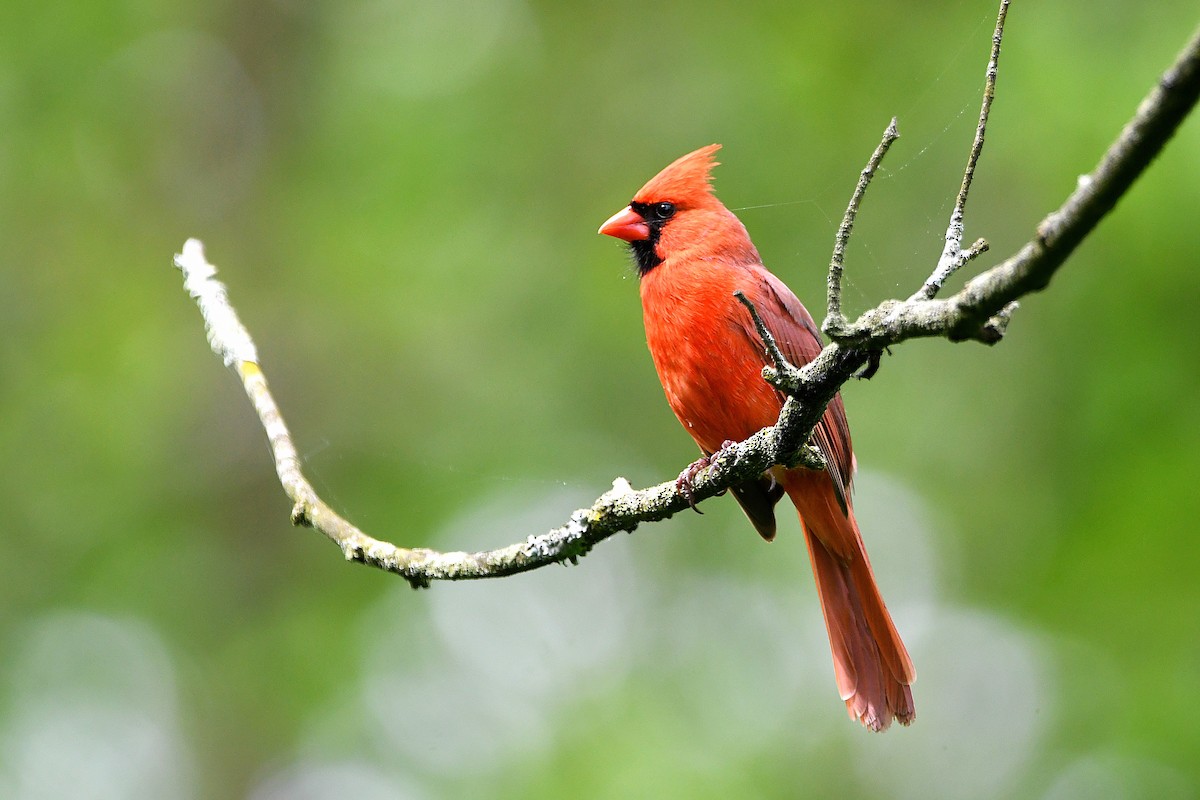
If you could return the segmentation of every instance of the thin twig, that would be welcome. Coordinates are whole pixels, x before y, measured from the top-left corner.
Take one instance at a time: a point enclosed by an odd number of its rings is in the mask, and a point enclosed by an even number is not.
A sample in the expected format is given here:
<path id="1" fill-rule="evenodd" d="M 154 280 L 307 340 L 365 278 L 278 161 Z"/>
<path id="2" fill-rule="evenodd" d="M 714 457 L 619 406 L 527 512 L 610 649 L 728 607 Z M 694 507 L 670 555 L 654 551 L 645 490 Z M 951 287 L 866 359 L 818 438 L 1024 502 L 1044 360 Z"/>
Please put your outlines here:
<path id="1" fill-rule="evenodd" d="M 994 344 L 1002 339 L 1006 331 L 1012 316 L 1019 307 L 1019 301 L 1012 301 L 1006 305 L 996 314 L 988 319 L 981 328 L 981 340 L 987 344 Z"/>
<path id="2" fill-rule="evenodd" d="M 854 222 L 866 191 L 876 171 L 891 145 L 899 136 L 897 120 L 894 116 L 886 128 L 881 140 L 862 171 L 835 238 L 835 243 L 827 279 L 827 312 L 823 327 L 826 333 L 840 331 L 847 322 L 841 307 L 841 281 L 844 268 L 845 250 L 852 232 Z"/>
<path id="3" fill-rule="evenodd" d="M 961 248 L 965 227 L 965 208 L 976 168 L 984 143 L 985 133 L 992 103 L 994 99 L 1000 53 L 1009 0 L 1002 0 L 993 35 L 991 52 L 986 73 L 985 86 L 976 131 L 958 194 L 945 237 L 945 246 L 934 271 L 919 290 L 911 296 L 910 300 L 933 299 L 951 276 L 966 263 L 987 249 L 987 243 L 981 238 L 965 252 Z"/>
<path id="4" fill-rule="evenodd" d="M 788 361 L 780 349 L 774 336 L 760 316 L 753 302 L 740 290 L 736 290 L 733 294 L 738 301 L 748 309 L 762 342 L 765 352 L 771 359 L 775 366 L 764 368 L 764 378 L 773 383 L 776 383 L 767 373 L 768 368 L 776 377 L 786 372 L 789 365 Z M 791 387 L 794 392 L 796 387 Z"/>

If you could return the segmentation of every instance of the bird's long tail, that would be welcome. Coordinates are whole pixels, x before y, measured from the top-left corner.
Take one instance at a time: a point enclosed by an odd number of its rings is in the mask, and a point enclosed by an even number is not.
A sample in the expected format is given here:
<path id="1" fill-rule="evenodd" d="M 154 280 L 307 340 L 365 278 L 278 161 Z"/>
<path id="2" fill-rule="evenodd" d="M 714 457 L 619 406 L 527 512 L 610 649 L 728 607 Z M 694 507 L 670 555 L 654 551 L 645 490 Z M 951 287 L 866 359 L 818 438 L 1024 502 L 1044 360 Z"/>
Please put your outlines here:
<path id="1" fill-rule="evenodd" d="M 910 685 L 915 679 L 915 670 L 878 589 L 852 509 L 847 516 L 841 510 L 828 475 L 809 471 L 788 472 L 783 483 L 801 518 L 832 651 L 836 681 L 850 716 L 875 732 L 885 730 L 894 719 L 906 725 L 916 717 Z"/>

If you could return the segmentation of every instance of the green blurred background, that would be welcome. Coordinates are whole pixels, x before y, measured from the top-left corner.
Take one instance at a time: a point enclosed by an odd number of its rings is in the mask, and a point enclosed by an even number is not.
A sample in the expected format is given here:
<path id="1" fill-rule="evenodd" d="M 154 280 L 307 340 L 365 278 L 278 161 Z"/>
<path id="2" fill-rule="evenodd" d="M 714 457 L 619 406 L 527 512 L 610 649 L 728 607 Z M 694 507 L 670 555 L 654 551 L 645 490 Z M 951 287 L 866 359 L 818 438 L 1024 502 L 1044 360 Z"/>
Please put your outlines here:
<path id="1" fill-rule="evenodd" d="M 728 499 L 604 544 L 577 567 L 415 593 L 395 577 L 349 565 L 318 535 L 291 527 L 263 437 L 235 378 L 212 356 L 171 259 L 189 235 L 202 238 L 252 333 L 315 484 L 341 512 L 382 539 L 449 550 L 500 546 L 559 524 L 621 474 L 640 486 L 672 478 L 695 454 L 664 403 L 644 346 L 636 282 L 620 245 L 594 230 L 663 164 L 703 143 L 724 142 L 717 191 L 742 216 L 769 265 L 819 312 L 834 229 L 861 167 L 893 113 L 903 132 L 867 199 L 848 258 L 850 310 L 913 292 L 935 260 L 972 132 L 995 9 L 992 2 L 793 4 L 396 0 L 6 4 L 0 14 L 0 436 L 5 533 L 0 539 L 0 798 L 879 797 L 1185 798 L 1200 795 L 1200 562 L 1197 182 L 1200 178 L 1200 120 L 1194 118 L 1043 294 L 1027 299 L 1001 346 L 908 342 L 846 394 L 861 469 L 856 498 L 874 564 L 918 667 L 916 725 L 874 737 L 852 725 L 838 700 L 806 556 L 794 521 L 765 546 Z M 1193 0 L 1153 4 L 1048 0 L 1013 7 L 988 145 L 968 210 L 968 237 L 989 237 L 985 267 L 1013 251 L 1089 169 L 1199 21 Z"/>

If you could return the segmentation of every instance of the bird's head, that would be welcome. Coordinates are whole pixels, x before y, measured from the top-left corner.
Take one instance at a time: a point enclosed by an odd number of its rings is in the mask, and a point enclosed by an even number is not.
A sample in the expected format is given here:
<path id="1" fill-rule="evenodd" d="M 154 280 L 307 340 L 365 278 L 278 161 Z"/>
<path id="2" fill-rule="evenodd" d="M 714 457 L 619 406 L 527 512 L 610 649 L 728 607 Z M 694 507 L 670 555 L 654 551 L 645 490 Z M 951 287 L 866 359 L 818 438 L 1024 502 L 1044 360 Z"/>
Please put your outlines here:
<path id="1" fill-rule="evenodd" d="M 630 243 L 639 273 L 643 276 L 667 259 L 698 247 L 714 248 L 738 240 L 753 250 L 741 224 L 713 194 L 711 186 L 711 169 L 719 163 L 712 158 L 721 145 L 712 144 L 682 156 L 660 172 L 638 191 L 629 205 L 607 220 L 598 231 Z"/>

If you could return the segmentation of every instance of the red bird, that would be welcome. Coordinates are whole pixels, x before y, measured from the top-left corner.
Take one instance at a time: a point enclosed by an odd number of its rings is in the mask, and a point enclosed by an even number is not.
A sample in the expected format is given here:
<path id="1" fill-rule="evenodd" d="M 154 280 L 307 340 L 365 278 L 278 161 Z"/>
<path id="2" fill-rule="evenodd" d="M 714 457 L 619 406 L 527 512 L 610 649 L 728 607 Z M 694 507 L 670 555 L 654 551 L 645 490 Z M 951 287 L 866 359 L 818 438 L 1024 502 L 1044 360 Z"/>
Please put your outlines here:
<path id="1" fill-rule="evenodd" d="M 752 301 L 788 359 L 801 366 L 821 352 L 821 338 L 811 316 L 787 286 L 765 268 L 741 221 L 713 195 L 709 177 L 719 145 L 713 144 L 677 159 L 641 188 L 627 207 L 602 224 L 598 232 L 629 242 L 638 269 L 647 343 L 671 409 L 707 458 L 729 440 L 741 441 L 776 422 L 785 397 L 761 378 L 767 356 L 748 311 L 733 295 L 739 289 Z M 812 438 L 830 464 L 829 472 L 775 467 L 758 480 L 731 490 L 762 538 L 772 540 L 775 534 L 774 505 L 785 492 L 796 507 L 804 531 L 831 646 L 838 688 L 851 716 L 873 731 L 885 730 L 894 719 L 906 725 L 916 716 L 910 687 L 916 672 L 878 589 L 850 503 L 854 458 L 845 410 L 839 394 L 830 403 Z M 680 479 L 686 489 L 688 470 Z"/>

